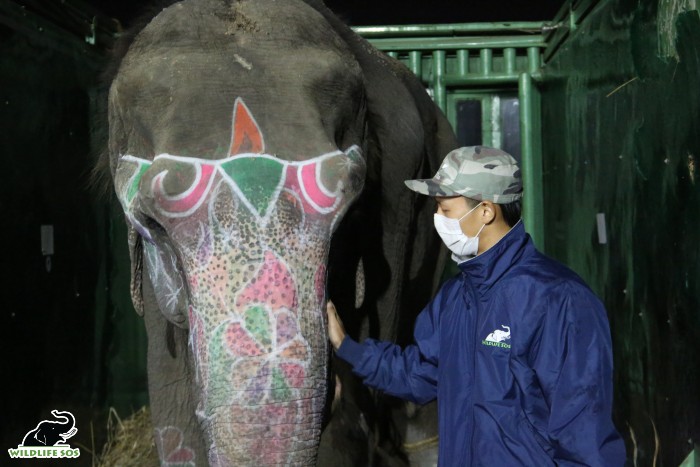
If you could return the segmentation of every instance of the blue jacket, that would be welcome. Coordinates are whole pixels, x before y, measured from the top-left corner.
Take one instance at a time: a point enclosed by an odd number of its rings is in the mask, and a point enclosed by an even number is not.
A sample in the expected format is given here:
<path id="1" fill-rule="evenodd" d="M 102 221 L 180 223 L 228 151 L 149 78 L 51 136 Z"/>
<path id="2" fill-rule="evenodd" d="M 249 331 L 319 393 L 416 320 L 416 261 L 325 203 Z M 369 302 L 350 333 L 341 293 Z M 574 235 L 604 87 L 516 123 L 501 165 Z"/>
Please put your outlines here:
<path id="1" fill-rule="evenodd" d="M 624 444 L 611 420 L 612 392 L 612 357 L 609 326 L 604 306 L 578 276 L 566 267 L 538 252 L 520 221 L 501 241 L 484 253 L 459 265 L 461 273 L 444 284 L 434 299 L 418 316 L 414 333 L 415 343 L 403 349 L 393 344 L 369 339 L 360 344 L 347 337 L 336 354 L 354 366 L 353 370 L 368 385 L 392 395 L 422 404 L 437 398 L 439 423 L 439 461 L 441 466 L 477 466 L 500 467 L 525 466 L 622 466 L 626 460 Z"/>

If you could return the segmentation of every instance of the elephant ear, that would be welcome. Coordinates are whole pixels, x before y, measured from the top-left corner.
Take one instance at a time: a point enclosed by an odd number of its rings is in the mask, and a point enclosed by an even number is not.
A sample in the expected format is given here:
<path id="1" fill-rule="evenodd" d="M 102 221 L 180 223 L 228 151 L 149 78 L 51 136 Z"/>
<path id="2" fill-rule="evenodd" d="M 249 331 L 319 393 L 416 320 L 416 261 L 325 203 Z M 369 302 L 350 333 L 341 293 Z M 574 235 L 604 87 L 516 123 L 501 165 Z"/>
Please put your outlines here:
<path id="1" fill-rule="evenodd" d="M 352 50 L 363 72 L 367 102 L 367 140 L 365 144 L 368 169 L 364 192 L 348 214 L 333 238 L 329 279 L 329 292 L 341 310 L 353 310 L 356 298 L 347 292 L 355 282 L 354 275 L 360 260 L 365 280 L 364 303 L 355 313 L 343 313 L 349 331 L 356 339 L 368 336 L 404 344 L 411 343 L 415 318 L 437 290 L 447 254 L 433 228 L 434 199 L 410 191 L 404 184 L 405 179 L 432 178 L 446 154 L 457 146 L 457 141 L 449 124 L 417 78 L 399 62 L 377 51 L 366 41 L 354 33 L 316 0 L 307 0 L 308 4 L 320 11 Z"/>
<path id="2" fill-rule="evenodd" d="M 375 178 L 366 180 L 370 191 L 379 194 L 380 203 L 375 218 L 379 219 L 382 227 L 382 253 L 390 276 L 379 300 L 378 310 L 382 327 L 379 333 L 380 339 L 392 339 L 402 344 L 412 342 L 414 319 L 433 296 L 439 283 L 446 258 L 445 250 L 433 227 L 434 199 L 415 193 L 406 187 L 404 180 L 433 177 L 445 155 L 458 145 L 448 124 L 423 87 L 407 69 L 389 57 L 364 54 L 357 57 L 365 74 L 368 103 L 368 121 L 369 137 L 368 166 L 378 168 L 367 172 L 375 174 Z M 366 271 L 372 269 L 377 257 L 371 251 L 362 255 Z M 373 284 L 369 278 L 366 283 Z"/>
<path id="3" fill-rule="evenodd" d="M 412 342 L 415 318 L 432 298 L 438 286 L 448 253 L 433 228 L 434 199 L 411 192 L 404 184 L 405 179 L 432 178 L 446 154 L 458 145 L 448 121 L 430 98 L 420 81 L 404 66 L 375 49 L 334 16 L 319 0 L 304 1 L 321 13 L 350 48 L 363 72 L 367 105 L 367 136 L 364 145 L 367 162 L 367 174 L 364 191 L 348 212 L 332 239 L 328 283 L 329 295 L 337 305 L 348 333 L 358 340 L 368 336 L 404 344 Z M 391 398 L 367 394 L 361 385 L 352 379 L 348 367 L 337 360 L 334 366 L 349 394 L 343 397 L 357 405 L 371 427 L 368 436 L 375 438 L 368 444 L 375 446 L 372 456 L 381 456 L 386 452 L 402 451 L 405 433 L 414 432 L 437 434 L 437 414 L 435 403 L 419 409 L 409 407 Z M 353 426 L 358 417 L 348 410 L 338 410 L 330 422 L 336 426 Z M 364 284 L 364 301 L 356 307 L 357 283 Z M 355 273 L 358 269 L 364 272 L 364 281 L 356 281 Z"/>
<path id="4" fill-rule="evenodd" d="M 117 168 L 117 163 L 120 155 L 127 153 L 128 141 L 128 135 L 133 132 L 125 128 L 123 114 L 127 108 L 121 104 L 118 88 L 114 87 L 110 91 L 108 109 L 107 107 L 109 126 L 108 148 L 101 156 L 108 159 L 111 180 L 115 179 Z M 130 293 L 135 310 L 141 317 L 144 313 L 144 303 L 142 290 L 143 280 L 143 241 L 141 237 L 128 221 L 126 222 L 128 239 L 128 244 L 131 267 Z M 100 162 L 104 167 L 104 162 Z"/>

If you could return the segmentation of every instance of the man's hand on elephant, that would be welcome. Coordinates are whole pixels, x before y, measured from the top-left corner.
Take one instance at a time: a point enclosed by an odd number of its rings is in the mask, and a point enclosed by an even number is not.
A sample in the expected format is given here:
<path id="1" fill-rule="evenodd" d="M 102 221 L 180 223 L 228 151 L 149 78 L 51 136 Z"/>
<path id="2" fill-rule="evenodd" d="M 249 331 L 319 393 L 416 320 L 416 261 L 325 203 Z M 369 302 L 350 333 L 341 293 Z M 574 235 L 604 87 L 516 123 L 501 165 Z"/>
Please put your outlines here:
<path id="1" fill-rule="evenodd" d="M 342 322 L 338 316 L 337 311 L 333 303 L 329 300 L 327 304 L 328 325 L 330 342 L 336 351 L 339 348 L 346 334 Z"/>

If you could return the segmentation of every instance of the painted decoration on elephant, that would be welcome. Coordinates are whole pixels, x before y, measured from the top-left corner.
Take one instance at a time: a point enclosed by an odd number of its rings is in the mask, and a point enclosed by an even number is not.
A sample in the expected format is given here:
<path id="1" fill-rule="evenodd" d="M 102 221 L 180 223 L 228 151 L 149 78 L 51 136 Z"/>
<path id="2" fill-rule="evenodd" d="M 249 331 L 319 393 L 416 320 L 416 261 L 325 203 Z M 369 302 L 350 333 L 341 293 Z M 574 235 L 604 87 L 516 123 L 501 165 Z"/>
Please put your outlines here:
<path id="1" fill-rule="evenodd" d="M 264 153 L 264 140 L 255 121 L 240 97 L 235 103 L 233 131 L 229 157 L 215 160 L 159 154 L 152 161 L 130 155 L 121 155 L 118 169 L 132 172 L 125 182 L 117 187 L 117 194 L 129 221 L 146 240 L 152 241 L 150 233 L 138 219 L 134 212 L 134 202 L 144 175 L 150 168 L 161 164 L 163 168 L 151 180 L 150 192 L 154 195 L 158 212 L 162 215 L 170 218 L 190 216 L 201 207 L 214 185 L 222 182 L 228 184 L 242 202 L 259 221 L 264 223 L 269 217 L 282 191 L 288 192 L 299 199 L 306 213 L 330 213 L 337 209 L 344 196 L 346 189 L 347 179 L 362 179 L 365 169 L 365 164 L 359 147 L 354 145 L 343 151 L 337 150 L 302 161 L 289 161 Z M 182 170 L 194 170 L 194 180 L 186 190 L 176 195 L 170 195 L 164 187 L 166 177 L 179 177 Z M 324 164 L 331 162 L 335 171 L 336 186 L 327 188 L 322 180 Z M 340 158 L 340 163 L 332 160 Z"/>
<path id="2" fill-rule="evenodd" d="M 342 157 L 347 159 L 343 166 L 347 172 L 363 168 L 364 162 L 357 146 L 353 146 L 345 151 L 333 151 L 302 162 L 287 161 L 267 154 L 242 154 L 219 160 L 208 160 L 162 154 L 150 161 L 127 155 L 120 158 L 121 164 L 133 164 L 133 175 L 118 194 L 129 221 L 150 241 L 150 235 L 132 214 L 134 197 L 131 193 L 138 190 L 139 183 L 147 169 L 159 162 L 171 161 L 177 170 L 178 162 L 193 168 L 196 175 L 193 183 L 186 191 L 174 196 L 169 195 L 164 188 L 164 181 L 173 169 L 165 169 L 153 177 L 151 190 L 155 197 L 159 213 L 166 217 L 187 217 L 200 208 L 215 184 L 216 175 L 229 185 L 252 214 L 260 221 L 268 219 L 281 192 L 290 192 L 301 201 L 306 213 L 331 213 L 337 208 L 343 196 L 344 184 L 340 179 L 332 191 L 325 187 L 321 179 L 322 167 L 325 162 L 333 158 Z"/>
<path id="3" fill-rule="evenodd" d="M 331 231 L 362 187 L 366 165 L 358 146 L 323 154 L 301 161 L 288 161 L 266 153 L 263 135 L 249 108 L 238 98 L 234 106 L 229 156 L 215 160 L 160 154 L 151 161 L 128 154 L 119 159 L 115 181 L 117 193 L 131 226 L 144 240 L 144 269 L 155 288 L 158 306 L 168 320 L 189 329 L 189 343 L 195 363 L 196 381 L 201 390 L 196 414 L 211 439 L 232 439 L 231 430 L 239 437 L 259 440 L 255 449 L 248 443 L 233 443 L 225 448 L 209 445 L 210 465 L 226 465 L 228 458 L 247 459 L 250 464 L 309 464 L 296 447 L 304 438 L 321 436 L 302 431 L 310 425 L 319 430 L 326 394 L 320 381 L 325 381 L 327 348 L 324 309 L 327 259 Z M 160 457 L 171 465 L 188 465 L 187 448 L 183 446 L 181 432 L 169 426 L 158 432 Z"/>
<path id="4" fill-rule="evenodd" d="M 176 427 L 168 426 L 161 428 L 156 428 L 154 434 L 154 439 L 159 456 L 161 460 L 161 467 L 195 467 L 195 452 L 190 448 L 183 445 L 184 441 L 184 436 L 182 430 Z"/>

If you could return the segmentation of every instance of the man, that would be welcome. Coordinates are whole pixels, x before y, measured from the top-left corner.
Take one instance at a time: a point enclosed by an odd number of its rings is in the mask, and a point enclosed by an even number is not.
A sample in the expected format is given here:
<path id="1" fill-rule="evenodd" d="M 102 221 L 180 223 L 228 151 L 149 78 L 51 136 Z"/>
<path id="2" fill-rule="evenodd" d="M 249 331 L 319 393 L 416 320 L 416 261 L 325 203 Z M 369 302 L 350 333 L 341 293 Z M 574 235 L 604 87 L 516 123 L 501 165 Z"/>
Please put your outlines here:
<path id="1" fill-rule="evenodd" d="M 622 466 L 625 461 L 625 447 L 612 422 L 612 362 L 609 326 L 603 304 L 575 273 L 536 250 L 520 219 L 521 177 L 516 160 L 501 150 L 479 146 L 460 148 L 449 153 L 433 179 L 405 181 L 409 189 L 436 198 L 435 228 L 459 265 L 460 273 L 444 284 L 431 303 L 417 317 L 413 344 L 403 349 L 391 343 L 367 339 L 361 345 L 347 337 L 332 302 L 328 304 L 329 336 L 338 356 L 350 363 L 365 384 L 395 396 L 422 404 L 437 398 L 439 422 L 439 461 L 441 466 Z"/>

